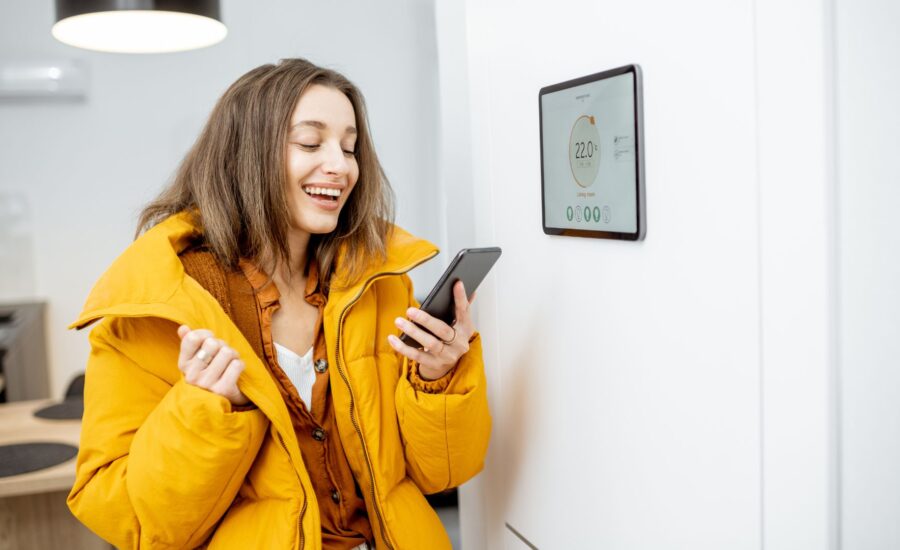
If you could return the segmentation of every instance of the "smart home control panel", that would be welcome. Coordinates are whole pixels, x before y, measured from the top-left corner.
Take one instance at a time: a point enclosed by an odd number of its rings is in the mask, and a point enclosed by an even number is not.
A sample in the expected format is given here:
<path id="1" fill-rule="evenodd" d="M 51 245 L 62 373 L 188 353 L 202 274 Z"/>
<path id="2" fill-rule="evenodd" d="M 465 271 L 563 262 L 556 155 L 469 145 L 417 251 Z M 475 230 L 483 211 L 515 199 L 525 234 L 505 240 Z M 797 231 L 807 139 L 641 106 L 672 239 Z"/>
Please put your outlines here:
<path id="1" fill-rule="evenodd" d="M 647 229 L 644 203 L 644 187 L 641 71 L 639 65 L 629 65 L 542 88 L 539 95 L 543 207 L 543 229 L 546 234 L 632 240 L 642 240 Z"/>

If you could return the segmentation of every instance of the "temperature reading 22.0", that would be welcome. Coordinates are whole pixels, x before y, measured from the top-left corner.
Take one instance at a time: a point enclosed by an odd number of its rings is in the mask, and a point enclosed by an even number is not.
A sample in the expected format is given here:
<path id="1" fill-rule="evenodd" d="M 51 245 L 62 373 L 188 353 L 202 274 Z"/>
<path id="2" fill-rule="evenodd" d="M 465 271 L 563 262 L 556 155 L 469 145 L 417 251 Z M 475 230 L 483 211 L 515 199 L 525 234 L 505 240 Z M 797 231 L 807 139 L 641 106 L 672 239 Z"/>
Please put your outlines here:
<path id="1" fill-rule="evenodd" d="M 599 146 L 595 144 L 591 141 L 586 142 L 576 142 L 575 145 L 576 149 L 575 156 L 576 159 L 588 158 L 592 158 L 595 151 L 599 151 Z"/>
<path id="2" fill-rule="evenodd" d="M 575 120 L 571 131 L 569 145 L 569 162 L 573 177 L 578 185 L 583 188 L 591 187 L 598 175 L 601 155 L 600 146 L 600 137 L 595 117 L 591 115 L 583 115 Z"/>

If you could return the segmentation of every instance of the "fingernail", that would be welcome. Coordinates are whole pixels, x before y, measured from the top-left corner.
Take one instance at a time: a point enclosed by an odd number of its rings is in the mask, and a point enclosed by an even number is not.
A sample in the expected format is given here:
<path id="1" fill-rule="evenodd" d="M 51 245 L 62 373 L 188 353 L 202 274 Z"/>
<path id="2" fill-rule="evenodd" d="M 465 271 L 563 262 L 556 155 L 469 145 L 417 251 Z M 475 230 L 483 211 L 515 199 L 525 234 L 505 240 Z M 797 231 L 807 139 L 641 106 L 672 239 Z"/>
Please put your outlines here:
<path id="1" fill-rule="evenodd" d="M 418 314 L 419 310 L 413 307 L 409 307 L 406 312 L 410 318 L 414 318 L 419 315 Z"/>
<path id="2" fill-rule="evenodd" d="M 398 317 L 396 318 L 395 319 L 395 325 L 398 327 L 402 328 L 405 321 L 403 318 Z"/>

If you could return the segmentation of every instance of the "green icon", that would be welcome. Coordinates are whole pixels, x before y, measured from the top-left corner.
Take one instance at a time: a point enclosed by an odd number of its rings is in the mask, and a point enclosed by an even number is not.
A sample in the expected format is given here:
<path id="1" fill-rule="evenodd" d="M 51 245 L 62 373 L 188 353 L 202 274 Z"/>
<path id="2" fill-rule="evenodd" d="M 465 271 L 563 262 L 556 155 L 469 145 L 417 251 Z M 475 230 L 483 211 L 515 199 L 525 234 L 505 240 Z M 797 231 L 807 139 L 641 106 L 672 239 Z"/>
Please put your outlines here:
<path id="1" fill-rule="evenodd" d="M 571 206 L 567 206 L 566 214 L 568 221 L 572 221 L 574 215 L 573 210 Z"/>
<path id="2" fill-rule="evenodd" d="M 595 206 L 594 208 L 593 206 L 593 217 L 595 221 L 599 222 L 601 219 L 601 213 L 599 207 Z"/>
<path id="3" fill-rule="evenodd" d="M 584 217 L 586 222 L 591 222 L 591 217 L 592 213 L 590 207 L 585 207 L 584 212 Z"/>

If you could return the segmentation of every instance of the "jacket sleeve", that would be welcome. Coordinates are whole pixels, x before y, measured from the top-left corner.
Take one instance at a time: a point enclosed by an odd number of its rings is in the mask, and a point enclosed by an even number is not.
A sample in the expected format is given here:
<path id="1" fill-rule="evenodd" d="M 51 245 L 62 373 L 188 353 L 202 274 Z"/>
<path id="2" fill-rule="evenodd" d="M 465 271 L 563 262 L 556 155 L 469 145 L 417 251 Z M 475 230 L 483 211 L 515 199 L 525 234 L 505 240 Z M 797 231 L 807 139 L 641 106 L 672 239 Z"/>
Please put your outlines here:
<path id="1" fill-rule="evenodd" d="M 105 321 L 91 332 L 92 349 L 86 372 L 85 406 L 75 483 L 68 499 L 69 509 L 90 529 L 119 548 L 184 548 L 197 546 L 206 540 L 236 495 L 262 443 L 269 422 L 259 410 L 232 412 L 229 400 L 184 382 L 179 374 L 170 381 L 145 364 L 168 361 L 177 364 L 177 334 L 174 351 L 167 341 L 153 348 L 145 342 L 154 342 L 154 330 L 142 331 L 139 320 L 115 319 Z M 141 349 L 160 349 L 158 354 L 140 359 L 123 351 L 139 336 L 146 338 Z"/>
<path id="2" fill-rule="evenodd" d="M 490 438 L 491 420 L 487 401 L 486 384 L 480 335 L 476 335 L 470 342 L 470 349 L 459 361 L 445 383 L 441 378 L 442 391 L 432 393 L 416 387 L 410 380 L 410 369 L 416 368 L 415 363 L 404 358 L 402 370 L 395 394 L 395 402 L 403 442 L 408 474 L 426 494 L 442 491 L 459 485 L 471 478 L 482 469 Z M 409 304 L 415 304 L 411 282 L 404 276 L 409 293 Z"/>

